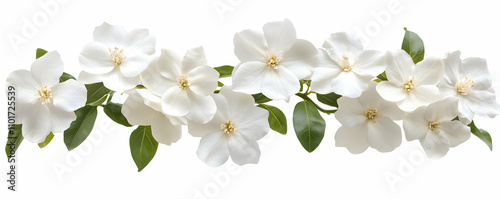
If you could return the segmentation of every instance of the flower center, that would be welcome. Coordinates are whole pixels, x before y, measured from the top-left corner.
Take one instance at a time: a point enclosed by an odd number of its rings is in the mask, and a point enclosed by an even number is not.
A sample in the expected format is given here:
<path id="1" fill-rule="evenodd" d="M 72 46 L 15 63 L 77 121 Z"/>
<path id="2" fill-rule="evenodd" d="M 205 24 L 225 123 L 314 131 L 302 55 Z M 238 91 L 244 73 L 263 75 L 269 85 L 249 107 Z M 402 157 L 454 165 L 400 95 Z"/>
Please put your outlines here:
<path id="1" fill-rule="evenodd" d="M 414 76 L 411 76 L 403 85 L 404 90 L 408 91 L 406 92 L 410 92 L 415 88 L 414 77 Z"/>
<path id="2" fill-rule="evenodd" d="M 187 79 L 187 75 L 181 75 L 181 76 L 177 78 L 179 88 L 183 89 L 183 90 L 189 87 L 190 85 L 190 84 Z"/>
<path id="3" fill-rule="evenodd" d="M 367 109 L 363 111 L 367 120 L 372 121 L 374 123 L 376 123 L 376 119 L 382 117 L 382 115 L 378 114 L 378 110 L 375 108 L 370 108 L 368 109 Z"/>
<path id="4" fill-rule="evenodd" d="M 474 88 L 474 82 L 473 80 L 468 78 L 469 77 L 466 77 L 463 79 L 458 83 L 457 84 L 456 88 L 457 92 L 458 93 L 462 95 L 467 95 L 470 91 L 473 86 Z"/>
<path id="5" fill-rule="evenodd" d="M 221 124 L 221 128 L 223 131 L 223 133 L 229 136 L 235 132 L 237 124 L 235 123 L 231 120 L 227 120 L 224 124 Z"/>
<path id="6" fill-rule="evenodd" d="M 113 48 L 115 49 L 109 48 L 108 49 L 110 53 L 110 56 L 113 62 L 114 62 L 114 66 L 120 66 L 122 63 L 124 58 L 123 49 L 120 49 L 116 47 Z"/>
<path id="7" fill-rule="evenodd" d="M 42 88 L 38 88 L 38 90 L 35 96 L 38 97 L 38 100 L 42 100 L 42 104 L 45 104 L 50 103 L 51 97 L 52 99 L 52 95 L 51 88 L 47 85 Z"/>
<path id="8" fill-rule="evenodd" d="M 438 119 L 435 120 L 430 122 L 428 122 L 428 128 L 434 132 L 434 133 L 438 133 L 440 130 L 441 125 L 438 121 Z"/>
<path id="9" fill-rule="evenodd" d="M 282 57 L 280 57 L 274 54 L 275 53 L 270 53 L 267 57 L 266 61 L 267 69 L 271 68 L 276 69 L 278 69 L 279 64 L 282 60 Z"/>
<path id="10" fill-rule="evenodd" d="M 352 67 L 349 61 L 349 57 L 347 55 L 343 55 L 342 57 L 342 61 L 338 62 L 338 63 L 342 68 L 344 72 L 350 72 L 352 69 Z"/>

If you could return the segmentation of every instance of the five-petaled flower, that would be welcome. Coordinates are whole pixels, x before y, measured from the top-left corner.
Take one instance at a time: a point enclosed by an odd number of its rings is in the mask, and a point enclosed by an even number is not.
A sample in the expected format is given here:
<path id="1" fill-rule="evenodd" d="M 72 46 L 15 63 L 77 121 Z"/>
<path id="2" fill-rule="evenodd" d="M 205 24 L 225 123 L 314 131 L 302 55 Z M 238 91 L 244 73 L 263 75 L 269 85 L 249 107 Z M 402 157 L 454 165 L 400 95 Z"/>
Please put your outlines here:
<path id="1" fill-rule="evenodd" d="M 192 122 L 188 122 L 188 130 L 191 135 L 197 137 L 202 137 L 197 153 L 199 159 L 205 162 L 210 166 L 219 166 L 226 162 L 230 154 L 232 159 L 236 164 L 241 165 L 252 163 L 258 163 L 260 156 L 260 150 L 257 141 L 266 135 L 270 129 L 267 119 L 269 114 L 266 110 L 254 106 L 255 102 L 251 95 L 232 91 L 231 86 L 224 86 L 221 90 L 219 94 L 212 94 L 217 106 L 217 112 L 211 121 L 205 124 L 201 124 Z"/>
<path id="2" fill-rule="evenodd" d="M 34 61 L 31 67 L 31 71 L 23 70 L 17 70 L 12 72 L 7 79 L 7 86 L 11 85 L 16 87 L 17 91 L 17 122 L 22 125 L 22 133 L 25 139 L 31 142 L 38 143 L 43 142 L 50 132 L 57 133 L 61 133 L 65 131 L 76 118 L 74 111 L 84 106 L 86 102 L 87 95 L 87 91 L 83 83 L 70 79 L 60 83 L 60 78 L 63 73 L 64 66 L 58 52 L 51 51 Z"/>
<path id="3" fill-rule="evenodd" d="M 235 54 L 241 62 L 233 71 L 233 78 L 232 84 L 235 91 L 251 94 L 262 92 L 266 96 L 272 99 L 278 99 L 289 100 L 290 97 L 299 91 L 300 87 L 299 80 L 310 78 L 316 62 L 317 49 L 309 42 L 305 40 L 297 39 L 295 29 L 292 23 L 287 19 L 280 21 L 267 23 L 263 27 L 263 34 L 252 30 L 244 30 L 235 34 L 234 39 Z"/>
<path id="4" fill-rule="evenodd" d="M 311 80 L 311 90 L 323 94 L 334 92 L 345 97 L 355 98 L 360 96 L 362 92 L 368 88 L 368 83 L 376 76 L 384 71 L 386 66 L 385 52 L 370 50 L 364 50 L 361 41 L 353 35 L 343 32 L 339 32 L 331 35 L 323 44 L 323 49 L 319 49 L 319 63 L 317 68 L 315 68 Z"/>

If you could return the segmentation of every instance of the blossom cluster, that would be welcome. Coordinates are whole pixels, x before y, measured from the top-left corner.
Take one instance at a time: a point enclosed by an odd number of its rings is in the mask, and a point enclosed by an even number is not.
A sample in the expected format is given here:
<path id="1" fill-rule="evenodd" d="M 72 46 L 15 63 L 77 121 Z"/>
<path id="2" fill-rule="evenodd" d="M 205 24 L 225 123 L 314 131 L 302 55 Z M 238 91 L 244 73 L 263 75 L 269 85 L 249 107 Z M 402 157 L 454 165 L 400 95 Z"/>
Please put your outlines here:
<path id="1" fill-rule="evenodd" d="M 238 165 L 258 163 L 260 156 L 258 141 L 271 130 L 286 134 L 287 120 L 281 110 L 265 103 L 274 100 L 288 101 L 295 95 L 305 100 L 295 106 L 293 125 L 298 138 L 305 149 L 311 152 L 319 145 L 324 134 L 324 120 L 318 111 L 328 114 L 335 113 L 335 117 L 341 124 L 335 135 L 335 145 L 355 154 L 363 153 L 369 146 L 381 152 L 390 152 L 402 144 L 402 128 L 407 141 L 419 140 L 429 158 L 440 158 L 447 154 L 448 150 L 468 140 L 472 132 L 478 131 L 473 122 L 475 115 L 493 118 L 500 113 L 486 61 L 480 58 L 461 59 L 459 51 L 449 52 L 444 58 L 434 57 L 423 58 L 423 49 L 404 49 L 391 51 L 365 50 L 361 42 L 355 35 L 344 32 L 331 34 L 319 49 L 310 42 L 297 38 L 295 29 L 290 20 L 265 23 L 262 31 L 244 30 L 234 35 L 234 53 L 240 62 L 235 66 L 209 67 L 203 46 L 187 50 L 183 58 L 172 49 L 162 49 L 156 54 L 156 37 L 145 29 L 136 29 L 128 32 L 124 27 L 105 23 L 95 28 L 92 42 L 84 46 L 79 57 L 82 70 L 77 79 L 63 72 L 63 64 L 57 51 L 48 52 L 34 61 L 30 71 L 17 69 L 7 77 L 7 86 L 13 85 L 19 90 L 17 119 L 23 137 L 34 143 L 50 142 L 49 134 L 64 132 L 65 142 L 70 150 L 85 140 L 92 129 L 97 107 L 102 106 L 106 114 L 117 123 L 127 126 L 140 126 L 132 133 L 130 143 L 132 155 L 140 171 L 153 158 L 159 143 L 171 146 L 182 137 L 182 126 L 186 125 L 191 136 L 201 138 L 197 152 L 198 158 L 210 166 L 220 166 L 230 158 Z M 127 95 L 127 100 L 122 104 L 113 103 L 111 99 L 115 93 Z M 309 97 L 316 96 L 319 101 L 336 109 L 326 111 Z M 231 76 L 231 85 L 223 85 L 218 79 Z M 396 120 L 402 120 L 402 127 L 398 124 Z M 406 30 L 408 34 L 416 34 Z"/>

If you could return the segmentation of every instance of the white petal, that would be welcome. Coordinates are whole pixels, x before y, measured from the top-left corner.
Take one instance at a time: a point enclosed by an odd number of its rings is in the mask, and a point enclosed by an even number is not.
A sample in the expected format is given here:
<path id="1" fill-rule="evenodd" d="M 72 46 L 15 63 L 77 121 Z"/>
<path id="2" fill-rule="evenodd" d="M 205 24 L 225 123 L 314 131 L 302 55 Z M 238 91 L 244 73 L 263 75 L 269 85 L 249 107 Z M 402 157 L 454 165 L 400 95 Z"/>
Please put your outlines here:
<path id="1" fill-rule="evenodd" d="M 217 84 L 219 76 L 219 73 L 214 69 L 210 67 L 206 66 L 199 66 L 190 71 L 187 76 L 188 81 L 190 84 L 189 89 L 198 95 L 207 96 L 213 93 L 216 88 L 217 90 Z"/>
<path id="2" fill-rule="evenodd" d="M 462 68 L 462 61 L 460 58 L 461 51 L 455 51 L 453 52 L 449 52 L 446 56 L 443 61 L 444 65 L 444 75 L 440 84 L 440 85 L 445 84 L 454 87 L 459 80 L 460 80 L 459 73 L 459 69 Z"/>
<path id="3" fill-rule="evenodd" d="M 60 55 L 57 51 L 50 51 L 43 56 L 37 59 L 32 63 L 31 68 L 31 73 L 33 78 L 38 84 L 43 86 L 47 85 L 47 86 L 51 87 L 59 82 L 59 77 L 63 74 L 64 68 Z"/>
<path id="4" fill-rule="evenodd" d="M 112 25 L 109 24 L 105 22 L 100 26 L 96 27 L 93 33 L 94 40 L 97 42 L 104 44 L 109 47 L 121 47 L 123 46 L 126 39 L 127 32 L 126 31 L 122 26 Z"/>
<path id="5" fill-rule="evenodd" d="M 136 89 L 132 90 L 135 91 L 143 98 L 144 102 L 144 104 L 150 107 L 156 111 L 161 112 L 162 112 L 161 103 L 161 96 L 157 95 L 156 95 L 147 89 Z"/>
<path id="6" fill-rule="evenodd" d="M 268 48 L 265 44 L 265 39 L 262 33 L 252 30 L 243 30 L 242 32 L 236 33 L 233 40 L 235 49 L 234 50 L 235 54 L 241 62 L 260 61 L 265 57 Z"/>
<path id="7" fill-rule="evenodd" d="M 423 138 L 429 130 L 428 126 L 428 122 L 425 118 L 425 107 L 419 107 L 421 108 L 417 108 L 414 112 L 407 114 L 403 117 L 403 127 L 407 141 Z"/>
<path id="8" fill-rule="evenodd" d="M 415 79 L 415 84 L 420 85 L 436 85 L 440 82 L 442 78 L 444 73 L 444 69 L 443 60 L 440 58 L 427 58 L 422 61 L 416 64 L 414 77 Z"/>
<path id="9" fill-rule="evenodd" d="M 238 118 L 241 114 L 246 115 L 245 111 L 249 108 L 253 108 L 255 104 L 255 100 L 254 99 L 251 95 L 233 91 L 231 86 L 223 86 L 219 94 L 224 96 L 225 100 L 223 101 L 226 103 L 224 108 L 222 109 L 228 113 L 227 117 L 234 118 Z M 220 103 L 222 103 L 222 99 L 221 101 L 217 106 L 221 106 Z"/>
<path id="10" fill-rule="evenodd" d="M 441 100 L 431 104 L 427 106 L 425 113 L 425 117 L 427 121 L 434 121 L 438 119 L 440 121 L 450 121 L 459 115 L 458 110 L 458 98 L 448 98 Z"/>
<path id="11" fill-rule="evenodd" d="M 99 74 L 92 74 L 85 71 L 81 71 L 78 77 L 78 81 L 85 84 L 91 84 L 101 82 L 103 81 L 103 76 Z"/>
<path id="12" fill-rule="evenodd" d="M 359 154 L 365 151 L 368 147 L 369 146 L 367 140 L 367 130 L 366 125 L 359 125 L 359 126 L 351 128 L 350 127 L 342 126 L 338 129 L 335 135 L 335 146 L 338 147 L 345 147 L 353 154 Z"/>
<path id="13" fill-rule="evenodd" d="M 249 164 L 257 164 L 259 160 L 260 156 L 261 153 L 258 145 L 256 141 L 252 140 L 250 140 L 244 136 L 237 133 L 233 133 L 229 138 L 228 145 L 229 152 L 231 156 L 231 158 L 235 163 L 239 165 Z"/>
<path id="14" fill-rule="evenodd" d="M 145 70 L 148 66 L 151 60 L 150 56 L 147 55 L 142 53 L 127 51 L 131 54 L 127 54 L 127 56 L 123 61 L 123 63 L 119 66 L 121 73 L 126 77 L 135 77 L 137 76 Z"/>
<path id="15" fill-rule="evenodd" d="M 338 62 L 333 59 L 331 55 L 327 52 L 327 50 L 320 48 L 322 49 L 318 49 L 318 65 L 317 67 L 333 68 L 334 69 L 339 73 L 344 70 L 342 68 L 338 63 Z"/>
<path id="16" fill-rule="evenodd" d="M 185 74 L 181 74 L 181 61 L 178 55 L 174 52 L 170 50 L 165 49 L 161 49 L 161 54 L 158 61 L 159 66 L 158 68 L 161 74 L 162 75 L 167 78 L 174 81 L 180 76 L 183 75 L 187 75 Z"/>
<path id="17" fill-rule="evenodd" d="M 294 43 L 296 39 L 296 34 L 295 29 L 291 21 L 287 19 L 282 20 L 284 21 L 278 21 L 266 23 L 263 27 L 263 32 L 270 50 L 274 51 L 276 53 L 283 52 L 289 50 Z"/>
<path id="18" fill-rule="evenodd" d="M 209 122 L 205 124 L 198 123 L 190 121 L 188 124 L 188 132 L 194 137 L 203 137 L 206 135 L 214 133 L 218 133 L 223 134 L 223 132 L 220 126 L 226 122 L 214 119 Z"/>
<path id="19" fill-rule="evenodd" d="M 178 84 L 178 82 L 174 80 L 166 78 L 162 75 L 161 74 L 159 68 L 159 58 L 154 58 L 150 63 L 150 64 L 145 71 L 143 71 L 140 75 L 141 83 L 150 91 L 156 95 L 163 95 L 163 93 L 165 93 L 168 88 L 179 85 Z"/>
<path id="20" fill-rule="evenodd" d="M 293 95 L 299 91 L 300 87 L 299 79 L 292 72 L 287 69 L 283 67 L 278 67 L 278 69 L 270 69 L 266 71 L 265 76 L 262 83 L 262 93 L 271 99 L 281 100 L 287 100 Z"/>
<path id="21" fill-rule="evenodd" d="M 366 121 L 366 117 L 363 108 L 357 99 L 345 97 L 342 97 L 337 100 L 339 107 L 339 108 L 335 114 L 336 119 L 344 126 L 349 127 L 354 127 L 359 125 L 365 122 Z"/>
<path id="22" fill-rule="evenodd" d="M 392 151 L 399 146 L 400 146 L 402 141 L 401 128 L 395 123 L 390 119 L 386 117 L 382 117 L 375 122 L 368 122 L 367 127 L 368 131 L 367 132 L 367 140 L 370 146 L 376 149 L 380 152 L 388 152 Z"/>
<path id="23" fill-rule="evenodd" d="M 160 112 L 156 111 L 150 107 L 145 105 L 142 97 L 136 92 L 132 90 L 123 105 L 121 110 L 122 114 L 126 117 L 128 122 L 133 125 L 151 125 L 155 117 L 165 117 Z"/>
<path id="24" fill-rule="evenodd" d="M 214 116 L 217 110 L 217 107 L 214 100 L 213 100 L 212 96 L 203 96 L 197 95 L 192 92 L 188 91 L 188 98 L 189 96 L 191 102 L 189 108 L 189 112 L 187 115 L 187 119 L 191 120 L 198 123 L 206 123 L 210 121 Z"/>
<path id="25" fill-rule="evenodd" d="M 412 58 L 405 51 L 401 50 L 396 50 L 398 51 L 387 53 L 386 57 L 387 61 L 387 65 L 386 74 L 389 81 L 392 82 L 397 85 L 402 85 L 407 79 L 408 78 L 414 74 L 415 70 L 415 65 L 413 62 Z"/>
<path id="26" fill-rule="evenodd" d="M 484 90 L 490 88 L 492 84 L 492 79 L 485 59 L 473 57 L 472 58 L 468 58 L 463 61 L 463 66 L 461 71 L 461 75 L 465 76 L 473 80 L 474 82 L 474 88 Z"/>
<path id="27" fill-rule="evenodd" d="M 184 74 L 188 74 L 190 71 L 199 66 L 203 66 L 207 65 L 207 62 L 204 50 L 202 46 L 195 48 L 188 50 L 184 57 L 182 61 L 182 66 L 181 73 Z"/>
<path id="28" fill-rule="evenodd" d="M 56 107 L 51 104 L 46 105 L 49 107 L 51 124 L 52 125 L 52 129 L 51 129 L 53 133 L 62 133 L 67 129 L 68 129 L 73 121 L 77 119 L 76 114 L 72 111 L 65 111 Z"/>
<path id="29" fill-rule="evenodd" d="M 184 90 L 176 86 L 170 88 L 163 94 L 162 99 L 162 106 L 163 112 L 164 112 L 169 115 L 176 116 L 184 116 L 188 114 L 191 107 L 191 100 L 188 96 L 187 90 Z"/>
<path id="30" fill-rule="evenodd" d="M 233 70 L 232 83 L 233 89 L 236 91 L 251 94 L 253 94 L 261 92 L 261 88 L 266 72 L 267 72 L 266 67 L 267 67 L 265 63 L 257 61 L 242 63 L 237 69 Z"/>
<path id="31" fill-rule="evenodd" d="M 32 103 L 37 100 L 35 96 L 39 88 L 43 87 L 36 82 L 33 78 L 30 71 L 26 70 L 17 70 L 12 72 L 8 75 L 5 87 L 6 93 L 9 92 L 8 89 L 9 86 L 15 86 L 15 95 L 17 103 L 19 103 L 19 108 L 28 103 Z M 12 96 L 11 94 L 7 96 Z M 18 116 L 19 118 L 19 113 Z"/>
<path id="32" fill-rule="evenodd" d="M 460 121 L 463 122 L 465 123 L 463 124 L 469 124 L 472 120 L 474 116 L 474 114 L 467 104 L 468 103 L 466 99 L 460 98 L 458 105 L 458 109 L 460 113 Z"/>
<path id="33" fill-rule="evenodd" d="M 269 112 L 261 108 L 256 107 L 252 107 L 247 109 L 241 114 L 239 118 L 235 118 L 235 122 L 237 123 L 237 131 L 246 137 L 247 139 L 256 141 L 260 139 L 266 135 L 270 130 L 269 124 L 268 122 Z"/>
<path id="34" fill-rule="evenodd" d="M 384 81 L 377 84 L 376 89 L 380 96 L 384 99 L 391 102 L 397 102 L 405 99 L 408 95 L 406 91 L 400 86 L 394 84 L 394 83 L 388 81 Z"/>
<path id="35" fill-rule="evenodd" d="M 103 82 L 104 86 L 110 89 L 120 93 L 127 90 L 135 88 L 139 83 L 140 82 L 140 78 L 139 76 L 135 77 L 124 77 L 121 73 L 119 67 L 115 67 L 115 69 L 109 73 L 104 74 L 103 77 Z"/>
<path id="36" fill-rule="evenodd" d="M 457 91 L 456 87 L 456 83 L 455 83 L 452 85 L 447 83 L 447 81 L 449 81 L 447 77 L 444 77 L 440 83 L 438 85 L 439 90 L 443 97 L 458 97 L 459 93 Z"/>
<path id="37" fill-rule="evenodd" d="M 333 68 L 328 68 L 320 67 L 314 69 L 314 72 L 311 78 L 311 90 L 321 94 L 327 94 L 333 92 L 332 84 L 332 80 L 340 74 L 340 71 Z"/>
<path id="38" fill-rule="evenodd" d="M 369 108 L 376 108 L 380 114 L 393 120 L 401 120 L 404 113 L 399 109 L 395 103 L 386 101 L 387 100 L 382 99 L 376 90 L 376 85 L 379 84 L 374 81 L 369 82 L 369 88 L 365 91 L 362 94 L 358 99 L 362 107 Z"/>
<path id="39" fill-rule="evenodd" d="M 283 55 L 283 59 L 281 65 L 291 71 L 300 79 L 309 79 L 316 64 L 317 58 L 316 56 L 318 52 L 315 46 L 310 42 L 305 40 L 297 39 L 293 46 Z"/>
<path id="40" fill-rule="evenodd" d="M 496 97 L 494 92 L 492 88 L 488 90 L 472 90 L 465 98 L 468 106 L 473 113 L 478 115 L 485 116 L 492 118 L 499 114 L 500 114 L 500 106 L 496 101 Z"/>
<path id="41" fill-rule="evenodd" d="M 366 50 L 368 51 L 364 51 L 358 56 L 356 61 L 352 67 L 352 71 L 359 75 L 365 76 L 369 76 L 374 77 L 378 75 L 383 72 L 386 68 L 387 63 L 385 62 L 387 61 L 385 57 L 386 53 L 380 51 L 370 50 Z"/>
<path id="42" fill-rule="evenodd" d="M 154 54 L 155 50 L 156 38 L 154 35 L 150 34 L 148 30 L 146 29 L 135 29 L 128 33 L 126 37 L 125 46 L 128 49 L 132 49 L 140 51 L 146 54 L 150 55 Z"/>
<path id="43" fill-rule="evenodd" d="M 182 132 L 181 126 L 174 126 L 169 120 L 169 119 L 164 116 L 156 116 L 151 122 L 152 136 L 153 134 L 154 139 L 160 143 L 170 146 L 171 144 L 176 142 L 181 138 Z"/>
<path id="44" fill-rule="evenodd" d="M 408 96 L 403 101 L 397 102 L 399 108 L 404 111 L 406 112 L 410 112 L 414 110 L 420 106 L 426 106 L 440 99 L 441 99 L 441 94 L 440 96 L 439 89 L 435 86 L 428 85 L 424 85 L 419 87 L 414 88 L 411 92 L 408 92 Z"/>
<path id="45" fill-rule="evenodd" d="M 52 87 L 52 91 L 53 103 L 54 106 L 65 111 L 72 112 L 84 106 L 85 106 L 87 97 L 87 92 L 86 88 L 83 83 L 70 79 L 66 81 L 58 84 Z"/>
<path id="46" fill-rule="evenodd" d="M 86 45 L 82 50 L 79 56 L 79 61 L 84 71 L 94 74 L 103 74 L 108 73 L 115 68 L 114 63 L 110 56 L 109 47 L 97 42 L 93 42 Z"/>
<path id="47" fill-rule="evenodd" d="M 346 55 L 350 57 L 354 57 L 358 56 L 361 51 L 363 51 L 363 47 L 361 41 L 355 35 L 344 32 L 340 32 L 332 34 L 331 35 L 323 44 L 323 47 L 327 49 L 334 60 L 342 60 L 342 55 Z"/>
<path id="48" fill-rule="evenodd" d="M 438 159 L 446 155 L 449 149 L 449 146 L 438 134 L 430 132 L 425 135 L 426 136 L 422 138 L 421 137 L 420 142 L 426 153 L 429 158 L 434 159 Z"/>
<path id="49" fill-rule="evenodd" d="M 340 73 L 337 77 L 332 80 L 332 90 L 336 93 L 343 96 L 347 97 L 356 98 L 360 96 L 362 92 L 366 90 L 368 87 L 369 82 L 373 79 L 373 77 L 367 76 L 362 76 L 355 73 L 351 71 L 352 72 L 340 72 Z"/>
<path id="50" fill-rule="evenodd" d="M 22 133 L 25 139 L 33 143 L 40 143 L 44 141 L 47 136 L 52 130 L 52 123 L 49 110 L 47 106 L 41 104 L 41 102 L 38 102 L 33 105 L 29 105 L 30 114 L 23 117 L 23 121 L 21 121 L 22 125 Z"/>
<path id="51" fill-rule="evenodd" d="M 466 141 L 470 138 L 471 134 L 470 128 L 465 125 L 459 121 L 444 121 L 446 122 L 441 122 L 441 129 L 445 136 L 447 140 L 450 147 L 455 147 L 462 143 Z"/>
<path id="52" fill-rule="evenodd" d="M 229 157 L 228 140 L 228 136 L 222 133 L 212 133 L 205 136 L 200 140 L 200 144 L 197 151 L 197 155 L 199 159 L 203 161 L 208 165 L 212 167 L 216 167 L 221 165 L 225 163 Z"/>

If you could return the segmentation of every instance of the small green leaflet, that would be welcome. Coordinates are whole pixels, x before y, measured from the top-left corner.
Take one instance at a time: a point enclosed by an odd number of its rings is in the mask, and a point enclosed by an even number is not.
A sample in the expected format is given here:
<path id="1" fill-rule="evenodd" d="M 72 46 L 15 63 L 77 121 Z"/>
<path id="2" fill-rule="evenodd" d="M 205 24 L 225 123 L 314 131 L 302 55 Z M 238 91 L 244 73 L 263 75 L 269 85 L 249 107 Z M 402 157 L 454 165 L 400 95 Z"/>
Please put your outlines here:
<path id="1" fill-rule="evenodd" d="M 101 105 L 112 91 L 108 89 L 104 86 L 102 82 L 98 82 L 100 83 L 88 84 L 85 85 L 85 86 L 87 90 L 87 100 L 86 104 L 92 106 L 97 106 Z"/>
<path id="2" fill-rule="evenodd" d="M 483 142 L 487 144 L 491 151 L 492 151 L 492 139 L 489 133 L 486 131 L 482 129 L 477 128 L 474 123 L 474 121 L 472 121 L 468 126 L 470 127 L 472 134 L 473 134 L 483 141 Z"/>
<path id="3" fill-rule="evenodd" d="M 304 149 L 310 152 L 314 151 L 318 147 L 322 140 L 324 136 L 326 125 L 325 120 L 321 116 L 319 112 L 316 108 L 312 102 L 307 101 L 303 101 L 296 104 L 294 109 L 293 118 L 293 123 L 294 129 L 299 140 Z"/>
<path id="4" fill-rule="evenodd" d="M 284 135 L 287 133 L 287 122 L 286 117 L 282 111 L 276 107 L 268 105 L 262 104 L 260 104 L 257 106 L 265 109 L 268 110 L 269 114 L 268 121 L 271 129 L 275 131 Z"/>
<path id="5" fill-rule="evenodd" d="M 40 48 L 37 48 L 36 53 L 36 59 L 37 59 L 41 57 L 47 53 L 48 51 L 45 50 Z"/>
<path id="6" fill-rule="evenodd" d="M 15 124 L 11 126 L 9 126 L 9 130 L 7 138 L 7 141 L 5 149 L 8 160 L 10 156 L 10 155 L 14 155 L 17 150 L 22 142 L 24 138 L 22 134 L 22 124 Z"/>
<path id="7" fill-rule="evenodd" d="M 263 94 L 262 93 L 258 93 L 256 94 L 252 94 L 253 97 L 255 101 L 255 103 L 259 104 L 264 103 L 271 101 L 273 101 L 267 97 Z"/>
<path id="8" fill-rule="evenodd" d="M 150 126 L 140 126 L 133 131 L 130 137 L 130 148 L 132 157 L 138 169 L 138 172 L 142 171 L 149 163 L 154 157 L 156 153 L 158 146 L 158 142 L 153 138 L 151 128 Z"/>
<path id="9" fill-rule="evenodd" d="M 316 96 L 318 100 L 319 101 L 324 104 L 334 107 L 338 107 L 338 105 L 337 100 L 342 96 L 337 94 L 333 92 L 332 93 L 326 94 L 317 94 Z"/>
<path id="10" fill-rule="evenodd" d="M 424 44 L 421 38 L 415 33 L 404 28 L 405 32 L 405 33 L 401 49 L 405 51 L 410 55 L 412 59 L 415 64 L 423 60 L 424 58 L 425 51 Z"/>
<path id="11" fill-rule="evenodd" d="M 80 145 L 88 136 L 91 132 L 94 126 L 95 121 L 97 117 L 97 107 L 93 106 L 85 106 L 75 111 L 77 118 L 75 121 L 73 121 L 68 129 L 64 131 L 64 142 L 68 150 L 72 150 Z"/>
<path id="12" fill-rule="evenodd" d="M 76 80 L 76 78 L 69 74 L 64 72 L 59 79 L 60 84 L 61 83 L 66 81 L 70 79 Z"/>
<path id="13" fill-rule="evenodd" d="M 225 65 L 223 66 L 215 67 L 214 69 L 218 71 L 220 75 L 219 78 L 230 77 L 232 74 L 232 70 L 233 72 L 234 67 L 229 65 Z"/>
<path id="14" fill-rule="evenodd" d="M 121 111 L 123 105 L 121 104 L 115 103 L 109 102 L 111 103 L 107 103 L 103 108 L 106 115 L 111 119 L 117 123 L 127 127 L 131 127 L 132 125 L 130 124 L 122 113 Z"/>
<path id="15" fill-rule="evenodd" d="M 54 134 L 51 132 L 46 138 L 44 141 L 44 142 L 38 144 L 39 147 L 42 148 L 46 147 L 52 140 L 54 138 Z"/>

